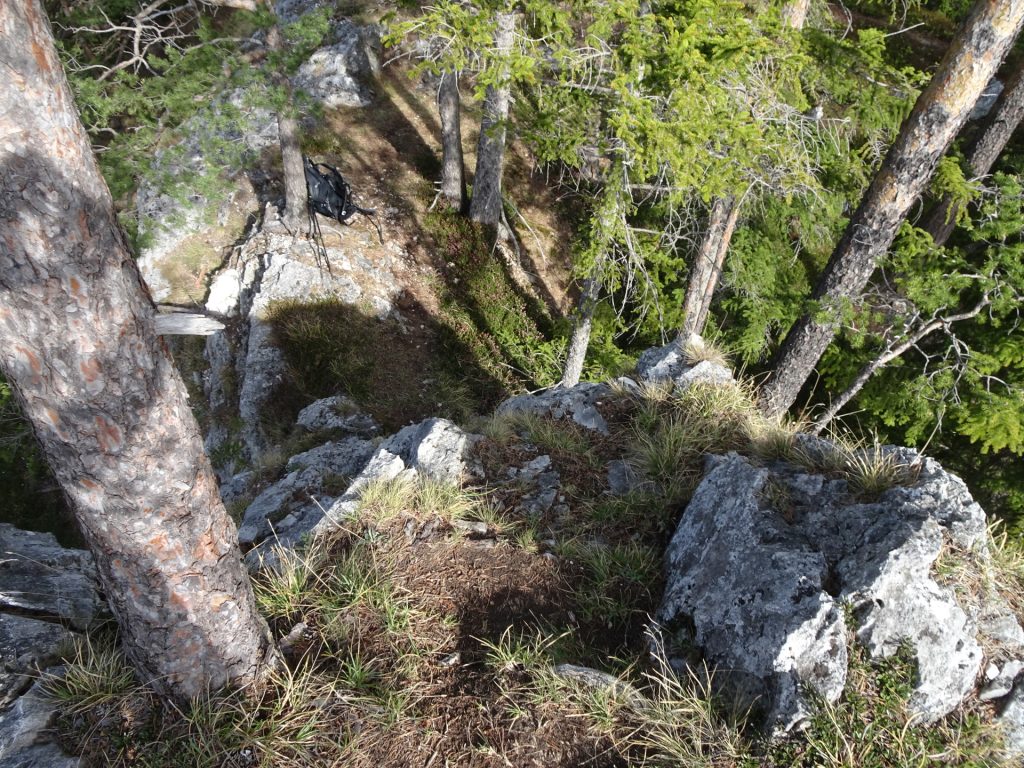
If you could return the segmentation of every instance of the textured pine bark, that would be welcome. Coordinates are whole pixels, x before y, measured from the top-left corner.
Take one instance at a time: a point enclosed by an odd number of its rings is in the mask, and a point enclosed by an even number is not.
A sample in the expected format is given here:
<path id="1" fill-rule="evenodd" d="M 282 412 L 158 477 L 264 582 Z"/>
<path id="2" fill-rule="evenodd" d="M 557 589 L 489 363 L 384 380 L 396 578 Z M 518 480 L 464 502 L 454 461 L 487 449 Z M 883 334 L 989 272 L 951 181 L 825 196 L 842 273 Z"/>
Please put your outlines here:
<path id="1" fill-rule="evenodd" d="M 702 335 L 709 313 L 711 303 L 738 217 L 739 205 L 735 197 L 730 196 L 714 199 L 710 213 L 707 231 L 696 256 L 689 280 L 683 306 L 684 321 L 680 336 L 684 340 L 695 334 Z"/>
<path id="2" fill-rule="evenodd" d="M 437 101 L 441 128 L 442 150 L 442 160 L 441 193 L 451 206 L 461 211 L 465 210 L 467 195 L 461 133 L 461 104 L 458 83 L 458 72 L 444 72 L 439 79 Z"/>
<path id="3" fill-rule="evenodd" d="M 485 93 L 472 197 L 468 216 L 474 221 L 497 227 L 501 220 L 502 212 L 501 188 L 506 132 L 506 125 L 511 97 L 506 68 L 505 81 L 497 87 L 488 86 Z M 497 29 L 495 33 L 495 52 L 498 57 L 507 57 L 512 51 L 516 15 L 511 13 L 497 14 Z"/>
<path id="4" fill-rule="evenodd" d="M 239 553 L 235 528 L 225 511 L 180 377 L 154 330 L 154 309 L 114 215 L 112 202 L 75 109 L 39 0 L 8 0 L 0 4 L 0 58 L 5 68 L 0 83 L 0 252 L 0 364 L 13 387 L 94 554 L 102 584 L 119 623 L 126 651 L 144 678 L 165 696 L 183 699 L 226 685 L 258 682 L 275 657 L 265 622 L 260 618 Z"/>
<path id="5" fill-rule="evenodd" d="M 1024 117 L 1024 69 L 1017 69 L 1009 81 L 977 138 L 968 148 L 966 154 L 967 164 L 974 178 L 980 178 L 988 174 Z M 947 194 L 936 206 L 923 228 L 931 234 L 937 246 L 943 246 L 955 229 L 958 208 Z"/>
<path id="6" fill-rule="evenodd" d="M 908 118 L 833 253 L 813 293 L 819 311 L 803 315 L 792 328 L 771 365 L 771 376 L 761 390 L 761 408 L 767 415 L 780 415 L 795 402 L 797 395 L 838 329 L 838 316 L 844 304 L 858 297 L 875 269 L 878 258 L 887 250 L 906 214 L 919 197 L 934 172 L 935 166 L 965 121 L 977 98 L 994 74 L 1019 31 L 1024 17 L 1024 3 L 1017 0 L 979 0 Z"/>

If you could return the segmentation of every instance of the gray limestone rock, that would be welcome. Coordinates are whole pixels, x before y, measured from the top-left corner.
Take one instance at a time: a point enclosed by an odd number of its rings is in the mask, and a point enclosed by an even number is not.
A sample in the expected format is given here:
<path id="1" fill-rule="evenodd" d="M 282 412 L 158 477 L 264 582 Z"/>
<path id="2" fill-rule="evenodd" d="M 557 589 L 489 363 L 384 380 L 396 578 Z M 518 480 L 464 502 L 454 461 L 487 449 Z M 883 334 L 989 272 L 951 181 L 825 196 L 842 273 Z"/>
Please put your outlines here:
<path id="1" fill-rule="evenodd" d="M 108 614 L 107 606 L 99 596 L 95 571 L 91 555 L 83 550 L 68 549 L 60 546 L 52 534 L 24 531 L 7 524 L 0 524 L 0 611 L 11 611 L 62 620 L 78 629 L 86 629 L 96 620 Z"/>
<path id="2" fill-rule="evenodd" d="M 977 618 L 959 604 L 953 592 L 932 580 L 931 569 L 946 538 L 968 550 L 985 539 L 985 517 L 960 480 L 906 448 L 897 450 L 899 459 L 920 464 L 919 480 L 911 487 L 895 487 L 870 504 L 853 498 L 843 480 L 829 480 L 785 464 L 757 467 L 738 455 L 708 458 L 708 471 L 683 516 L 666 555 L 667 587 L 657 618 L 677 640 L 701 647 L 709 662 L 742 677 L 738 688 L 763 696 L 760 704 L 772 729 L 787 730 L 802 721 L 809 710 L 805 691 L 812 687 L 831 701 L 839 696 L 845 683 L 847 651 L 842 604 L 850 606 L 858 637 L 873 657 L 886 657 L 908 646 L 916 657 L 918 676 L 909 706 L 921 722 L 932 722 L 951 711 L 973 690 L 982 659 Z"/>
<path id="3" fill-rule="evenodd" d="M 340 479 L 347 485 L 347 479 L 356 476 L 364 468 L 374 451 L 373 443 L 359 438 L 351 437 L 335 442 L 331 442 L 290 458 L 287 467 L 288 475 L 263 491 L 247 508 L 239 529 L 239 541 L 243 548 L 251 547 L 266 541 L 283 546 L 294 546 L 323 518 L 325 508 L 330 506 L 340 491 L 325 487 L 325 481 L 334 484 Z"/>
<path id="4" fill-rule="evenodd" d="M 327 108 L 368 106 L 372 100 L 372 93 L 363 82 L 364 75 L 372 73 L 379 67 L 377 50 L 379 46 L 379 32 L 375 36 L 373 28 L 363 29 L 347 20 L 341 20 L 333 27 L 333 43 L 314 52 L 306 62 L 302 64 L 292 79 L 293 84 Z"/>
<path id="5" fill-rule="evenodd" d="M 729 369 L 717 363 L 705 360 L 690 365 L 681 346 L 674 341 L 662 347 L 648 349 L 640 355 L 637 365 L 638 378 L 643 382 L 651 382 L 671 380 L 675 385 L 676 389 L 683 390 L 696 383 L 703 383 L 721 385 L 736 383 L 732 373 Z"/>
<path id="6" fill-rule="evenodd" d="M 57 661 L 60 649 L 73 634 L 58 622 L 44 621 L 29 617 L 0 613 L 0 709 L 6 706 L 29 687 L 35 675 Z"/>
<path id="7" fill-rule="evenodd" d="M 618 459 L 607 463 L 607 477 L 609 489 L 613 495 L 624 496 L 642 488 L 646 483 L 629 461 Z"/>
<path id="8" fill-rule="evenodd" d="M 607 423 L 596 407 L 613 394 L 609 385 L 596 383 L 582 383 L 570 388 L 555 387 L 541 393 L 520 395 L 507 400 L 499 406 L 496 412 L 500 414 L 519 412 L 525 412 L 556 419 L 570 418 L 575 422 L 586 428 L 605 434 L 609 431 Z"/>
<path id="9" fill-rule="evenodd" d="M 418 424 L 405 427 L 381 445 L 378 453 L 385 452 L 400 457 L 406 466 L 433 479 L 457 484 L 468 478 L 479 476 L 482 470 L 471 455 L 471 449 L 481 438 L 477 435 L 468 434 L 446 418 L 430 418 Z"/>
<path id="10" fill-rule="evenodd" d="M 7 768 L 77 768 L 80 764 L 79 758 L 68 756 L 53 742 L 51 730 L 56 713 L 56 704 L 44 695 L 42 683 L 37 681 L 26 694 L 20 697 L 12 707 L 0 712 L 0 764 Z M 56 669 L 49 672 L 57 673 Z"/>
<path id="11" fill-rule="evenodd" d="M 327 533 L 355 512 L 362 488 L 371 482 L 393 480 L 403 475 L 412 479 L 420 474 L 436 480 L 460 484 L 466 478 L 481 476 L 482 471 L 471 452 L 474 445 L 482 438 L 478 435 L 467 434 L 447 419 L 432 418 L 418 424 L 407 426 L 383 442 L 360 473 L 354 478 L 347 491 L 330 507 L 314 529 L 314 535 Z"/>
<path id="12" fill-rule="evenodd" d="M 1019 757 L 1024 755 L 1024 685 L 1017 684 L 1002 705 L 997 716 L 996 721 L 1002 728 L 1005 735 L 1005 748 L 1011 754 Z"/>
<path id="13" fill-rule="evenodd" d="M 324 431 L 338 431 L 351 434 L 368 436 L 380 433 L 380 425 L 370 416 L 362 412 L 353 400 L 342 394 L 316 401 L 300 411 L 296 420 L 297 425 L 311 432 Z"/>

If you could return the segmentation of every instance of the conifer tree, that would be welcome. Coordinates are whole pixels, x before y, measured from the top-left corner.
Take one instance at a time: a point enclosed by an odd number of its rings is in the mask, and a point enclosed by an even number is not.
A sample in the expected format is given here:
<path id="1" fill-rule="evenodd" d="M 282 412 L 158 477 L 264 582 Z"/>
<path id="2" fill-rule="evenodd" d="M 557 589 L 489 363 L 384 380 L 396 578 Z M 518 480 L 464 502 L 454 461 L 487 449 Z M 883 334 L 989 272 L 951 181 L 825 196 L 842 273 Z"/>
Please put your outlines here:
<path id="1" fill-rule="evenodd" d="M 980 179 L 988 174 L 1024 117 L 1024 69 L 1018 68 L 1011 76 L 979 134 L 966 151 L 967 168 L 975 179 Z M 951 194 L 947 194 L 938 202 L 923 229 L 930 233 L 937 247 L 944 245 L 954 230 L 958 221 L 960 205 Z"/>
<path id="2" fill-rule="evenodd" d="M 6 65 L 0 88 L 0 226 L 0 363 L 74 512 L 95 559 L 100 580 L 119 625 L 125 650 L 143 678 L 164 696 L 182 701 L 224 686 L 260 683 L 277 657 L 266 624 L 260 616 L 240 556 L 235 527 L 225 511 L 185 389 L 166 348 L 155 335 L 154 308 L 115 218 L 111 197 L 100 174 L 60 64 L 40 0 L 13 0 L 0 4 L 0 60 Z"/>
<path id="3" fill-rule="evenodd" d="M 921 95 L 829 261 L 811 297 L 817 308 L 801 317 L 789 333 L 771 366 L 771 375 L 761 392 L 761 408 L 767 415 L 781 415 L 795 402 L 799 391 L 835 335 L 841 315 L 861 293 L 882 254 L 887 250 L 908 210 L 913 205 L 980 94 L 997 69 L 1024 22 L 1024 4 L 1010 0 L 979 0 L 949 49 L 927 89 Z"/>
<path id="4" fill-rule="evenodd" d="M 706 231 L 693 261 L 682 311 L 684 322 L 678 338 L 684 342 L 693 335 L 703 335 L 717 283 L 720 277 L 739 214 L 741 200 L 735 195 L 728 195 L 712 200 Z M 809 0 L 791 0 L 782 7 L 782 17 L 785 26 L 796 31 L 802 29 L 808 10 Z"/>

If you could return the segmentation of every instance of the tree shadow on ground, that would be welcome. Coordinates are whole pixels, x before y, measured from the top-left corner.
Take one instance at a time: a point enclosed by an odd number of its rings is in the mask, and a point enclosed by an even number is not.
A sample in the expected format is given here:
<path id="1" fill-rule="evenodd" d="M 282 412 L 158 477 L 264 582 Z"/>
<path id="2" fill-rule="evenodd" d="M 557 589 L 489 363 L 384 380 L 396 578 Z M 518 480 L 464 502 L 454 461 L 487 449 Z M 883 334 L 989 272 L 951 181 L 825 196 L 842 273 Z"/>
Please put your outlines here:
<path id="1" fill-rule="evenodd" d="M 272 308 L 269 318 L 275 341 L 284 354 L 289 370 L 288 388 L 293 402 L 280 417 L 285 421 L 293 419 L 295 409 L 315 399 L 344 392 L 381 423 L 387 433 L 432 416 L 443 416 L 459 422 L 490 409 L 507 393 L 502 384 L 494 379 L 450 329 L 431 315 L 418 301 L 405 293 L 396 301 L 400 316 L 379 317 L 358 306 L 331 299 L 309 302 L 283 302 Z M 289 405 L 279 400 L 279 407 Z"/>

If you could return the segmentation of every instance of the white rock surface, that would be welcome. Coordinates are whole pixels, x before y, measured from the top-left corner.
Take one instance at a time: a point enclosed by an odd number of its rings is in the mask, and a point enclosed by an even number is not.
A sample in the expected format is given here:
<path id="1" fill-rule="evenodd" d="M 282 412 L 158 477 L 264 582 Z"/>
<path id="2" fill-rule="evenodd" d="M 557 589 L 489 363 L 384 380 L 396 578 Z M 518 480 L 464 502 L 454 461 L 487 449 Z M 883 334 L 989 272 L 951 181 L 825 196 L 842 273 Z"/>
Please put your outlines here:
<path id="1" fill-rule="evenodd" d="M 297 425 L 311 432 L 324 431 L 334 431 L 369 436 L 380 432 L 381 426 L 370 416 L 362 412 L 353 400 L 342 394 L 316 401 L 300 411 L 296 421 Z"/>
<path id="2" fill-rule="evenodd" d="M 730 671 L 726 675 L 745 696 L 760 696 L 771 726 L 784 731 L 804 720 L 810 706 L 805 691 L 812 687 L 831 701 L 841 695 L 846 673 L 846 632 L 841 604 L 849 605 L 856 627 L 856 636 L 874 658 L 890 656 L 906 645 L 915 653 L 918 674 L 909 706 L 922 723 L 932 722 L 953 710 L 974 689 L 982 659 L 978 614 L 931 578 L 933 565 L 946 539 L 969 551 L 986 537 L 984 512 L 973 501 L 962 482 L 935 463 L 906 449 L 896 450 L 900 461 L 921 463 L 920 477 L 913 487 L 896 487 L 869 504 L 851 497 L 844 480 L 830 480 L 781 463 L 765 469 L 735 454 L 709 458 L 707 473 L 684 514 L 666 555 L 667 588 L 657 617 L 679 641 L 700 646 L 711 663 Z"/>
<path id="3" fill-rule="evenodd" d="M 611 389 L 608 385 L 600 383 L 582 383 L 570 388 L 556 387 L 537 394 L 526 394 L 511 398 L 500 405 L 496 412 L 500 414 L 516 412 L 526 412 L 554 419 L 569 418 L 586 428 L 604 434 L 608 431 L 607 423 L 596 407 L 611 396 Z"/>

